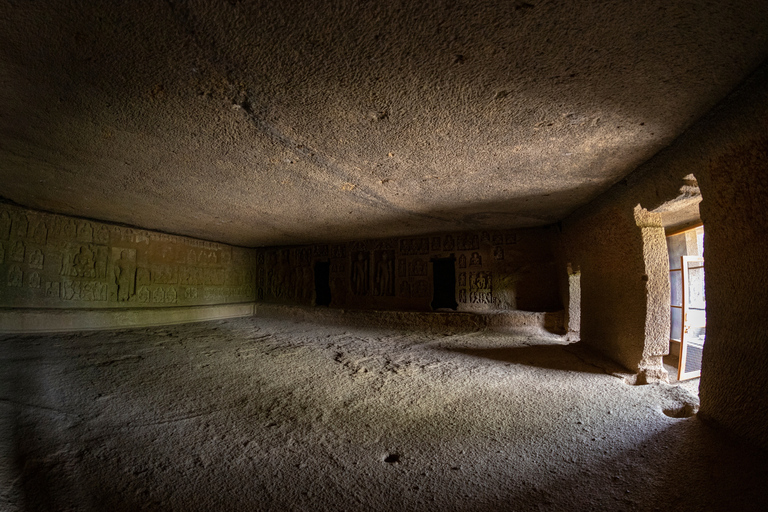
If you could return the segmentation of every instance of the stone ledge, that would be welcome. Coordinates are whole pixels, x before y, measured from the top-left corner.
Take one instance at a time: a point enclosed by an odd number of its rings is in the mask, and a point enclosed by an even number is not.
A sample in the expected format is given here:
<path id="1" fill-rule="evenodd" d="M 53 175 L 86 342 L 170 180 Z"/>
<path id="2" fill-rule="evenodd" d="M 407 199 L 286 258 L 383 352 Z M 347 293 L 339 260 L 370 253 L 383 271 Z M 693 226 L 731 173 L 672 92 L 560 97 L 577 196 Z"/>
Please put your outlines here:
<path id="1" fill-rule="evenodd" d="M 254 315 L 254 303 L 245 303 L 196 306 L 137 309 L 87 309 L 53 309 L 7 308 L 0 309 L 0 333 L 36 333 L 115 329 L 167 325 L 250 316 Z"/>
<path id="2" fill-rule="evenodd" d="M 328 324 L 341 324 L 402 329 L 426 330 L 432 332 L 453 331 L 480 331 L 485 330 L 505 332 L 523 330 L 545 335 L 563 335 L 563 312 L 490 311 L 486 312 L 419 312 L 356 310 L 256 303 L 254 307 L 254 315 L 258 317 L 280 318 Z"/>

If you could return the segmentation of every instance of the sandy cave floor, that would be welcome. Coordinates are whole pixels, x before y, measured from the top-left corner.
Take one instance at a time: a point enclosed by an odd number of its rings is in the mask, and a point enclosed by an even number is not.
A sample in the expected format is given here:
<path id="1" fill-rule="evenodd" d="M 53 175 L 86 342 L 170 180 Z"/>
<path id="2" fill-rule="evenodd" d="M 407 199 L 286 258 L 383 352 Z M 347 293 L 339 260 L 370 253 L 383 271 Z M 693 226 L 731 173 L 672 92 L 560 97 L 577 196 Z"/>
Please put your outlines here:
<path id="1" fill-rule="evenodd" d="M 0 450 L 0 510 L 457 510 L 768 510 L 768 466 L 762 453 L 726 438 L 694 417 L 678 418 L 667 416 L 698 400 L 685 388 L 663 384 L 631 386 L 611 374 L 611 364 L 580 347 L 554 337 L 484 333 L 434 333 L 328 326 L 257 317 L 168 327 L 61 335 L 0 337 Z"/>

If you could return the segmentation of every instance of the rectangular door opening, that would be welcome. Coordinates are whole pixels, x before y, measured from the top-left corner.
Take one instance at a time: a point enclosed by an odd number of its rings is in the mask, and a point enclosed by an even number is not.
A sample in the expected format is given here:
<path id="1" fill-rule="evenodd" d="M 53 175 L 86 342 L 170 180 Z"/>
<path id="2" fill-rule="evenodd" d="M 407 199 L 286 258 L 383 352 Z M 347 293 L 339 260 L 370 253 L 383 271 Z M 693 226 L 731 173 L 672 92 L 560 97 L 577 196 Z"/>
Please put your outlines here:
<path id="1" fill-rule="evenodd" d="M 456 310 L 458 306 L 456 298 L 455 256 L 447 258 L 436 258 L 431 261 L 433 265 L 433 282 L 434 286 L 433 299 L 431 306 L 433 310 L 444 309 Z"/>
<path id="2" fill-rule="evenodd" d="M 315 306 L 329 306 L 332 298 L 330 284 L 330 262 L 325 262 L 319 261 L 315 263 L 314 271 L 315 289 Z"/>

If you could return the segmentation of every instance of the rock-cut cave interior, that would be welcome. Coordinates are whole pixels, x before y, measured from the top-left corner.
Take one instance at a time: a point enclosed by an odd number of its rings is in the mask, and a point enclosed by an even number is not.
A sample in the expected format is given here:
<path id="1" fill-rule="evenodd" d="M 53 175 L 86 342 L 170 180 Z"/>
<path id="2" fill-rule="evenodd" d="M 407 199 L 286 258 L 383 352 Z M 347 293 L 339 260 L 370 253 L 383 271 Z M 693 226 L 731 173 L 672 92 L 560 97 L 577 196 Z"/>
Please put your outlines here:
<path id="1" fill-rule="evenodd" d="M 169 0 L 93 1 L 0 1 L 0 510 L 526 511 L 531 510 L 721 511 L 768 510 L 768 206 L 768 3 L 763 0 L 704 1 L 402 0 Z"/>

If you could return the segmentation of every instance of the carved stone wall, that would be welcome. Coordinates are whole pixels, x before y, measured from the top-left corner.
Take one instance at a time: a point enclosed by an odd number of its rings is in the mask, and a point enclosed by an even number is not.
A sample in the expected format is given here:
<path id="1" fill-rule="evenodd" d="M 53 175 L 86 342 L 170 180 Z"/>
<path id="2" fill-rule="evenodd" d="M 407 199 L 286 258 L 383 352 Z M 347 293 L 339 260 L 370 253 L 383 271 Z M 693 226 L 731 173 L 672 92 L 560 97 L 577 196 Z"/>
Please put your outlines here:
<path id="1" fill-rule="evenodd" d="M 219 304 L 251 301 L 255 299 L 255 251 L 216 243 L 39 212 L 0 203 L 0 307 L 89 308 L 124 308 Z"/>
<path id="2" fill-rule="evenodd" d="M 433 298 L 434 280 L 432 260 L 439 258 L 455 258 L 456 301 L 462 311 L 507 310 L 552 311 L 561 309 L 552 250 L 555 234 L 550 228 L 509 231 L 491 231 L 456 233 L 405 238 L 356 241 L 345 243 L 259 249 L 257 259 L 257 300 L 277 303 L 310 305 L 314 303 L 314 268 L 316 262 L 328 262 L 330 266 L 331 305 L 335 307 L 416 310 L 429 310 Z"/>

